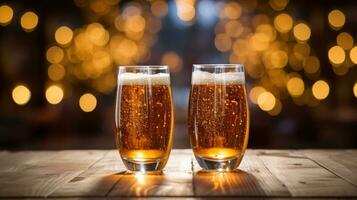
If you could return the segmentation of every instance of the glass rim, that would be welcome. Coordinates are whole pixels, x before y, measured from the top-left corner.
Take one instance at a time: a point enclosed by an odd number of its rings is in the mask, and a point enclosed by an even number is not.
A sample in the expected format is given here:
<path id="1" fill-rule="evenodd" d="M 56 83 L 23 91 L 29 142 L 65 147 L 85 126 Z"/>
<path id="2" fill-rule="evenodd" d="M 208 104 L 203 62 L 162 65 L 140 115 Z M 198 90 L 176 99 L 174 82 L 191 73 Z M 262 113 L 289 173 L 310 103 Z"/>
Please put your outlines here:
<path id="1" fill-rule="evenodd" d="M 193 64 L 194 68 L 210 68 L 208 69 L 219 68 L 223 69 L 230 68 L 243 68 L 244 70 L 244 65 L 242 64 Z"/>
<path id="2" fill-rule="evenodd" d="M 168 65 L 122 65 L 117 68 L 122 69 L 148 69 L 161 70 L 165 70 L 169 69 Z"/>

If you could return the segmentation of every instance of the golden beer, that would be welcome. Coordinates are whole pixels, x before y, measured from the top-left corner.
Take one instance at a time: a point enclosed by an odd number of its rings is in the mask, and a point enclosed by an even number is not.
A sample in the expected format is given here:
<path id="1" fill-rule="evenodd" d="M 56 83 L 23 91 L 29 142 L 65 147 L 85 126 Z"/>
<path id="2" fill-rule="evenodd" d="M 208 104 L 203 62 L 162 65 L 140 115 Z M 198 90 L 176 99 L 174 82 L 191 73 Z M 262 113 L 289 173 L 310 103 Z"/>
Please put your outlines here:
<path id="1" fill-rule="evenodd" d="M 195 156 L 201 167 L 208 169 L 226 169 L 224 170 L 234 169 L 238 166 L 243 156 L 247 146 L 248 141 L 249 121 L 249 115 L 244 82 L 244 76 L 243 72 L 232 72 L 212 73 L 201 71 L 194 71 L 192 77 L 192 84 L 190 96 L 188 127 L 191 143 Z"/>
<path id="2" fill-rule="evenodd" d="M 169 74 L 160 74 L 156 75 L 123 73 L 119 75 L 116 117 L 117 117 L 116 126 L 116 143 L 123 161 L 129 170 L 136 171 L 153 171 L 162 170 L 168 159 L 172 144 L 173 128 L 173 121 L 174 123 L 173 112 L 172 98 L 169 78 Z"/>

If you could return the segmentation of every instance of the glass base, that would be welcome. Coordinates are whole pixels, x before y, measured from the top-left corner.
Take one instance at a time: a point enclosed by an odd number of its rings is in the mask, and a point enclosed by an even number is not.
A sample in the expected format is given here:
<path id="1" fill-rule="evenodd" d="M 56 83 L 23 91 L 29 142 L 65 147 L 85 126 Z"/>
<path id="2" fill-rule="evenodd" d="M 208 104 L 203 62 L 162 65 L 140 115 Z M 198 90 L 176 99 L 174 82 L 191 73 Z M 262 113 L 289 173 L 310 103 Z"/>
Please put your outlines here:
<path id="1" fill-rule="evenodd" d="M 240 156 L 228 159 L 221 160 L 215 159 L 209 159 L 198 156 L 195 156 L 199 166 L 205 170 L 220 171 L 228 171 L 235 170 L 239 165 L 242 159 L 243 155 Z"/>
<path id="2" fill-rule="evenodd" d="M 139 161 L 135 161 L 124 158 L 122 158 L 122 160 L 128 170 L 134 172 L 150 173 L 151 172 L 160 172 L 162 169 L 163 164 L 164 164 L 162 159 L 154 161 L 146 162 Z"/>

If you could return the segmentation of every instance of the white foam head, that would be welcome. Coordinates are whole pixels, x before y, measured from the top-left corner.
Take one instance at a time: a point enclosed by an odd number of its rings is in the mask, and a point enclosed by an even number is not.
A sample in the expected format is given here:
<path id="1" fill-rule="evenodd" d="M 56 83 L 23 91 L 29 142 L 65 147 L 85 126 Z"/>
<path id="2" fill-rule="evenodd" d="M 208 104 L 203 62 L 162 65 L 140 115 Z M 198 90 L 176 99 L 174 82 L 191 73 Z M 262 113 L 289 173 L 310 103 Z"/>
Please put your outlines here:
<path id="1" fill-rule="evenodd" d="M 118 84 L 121 85 L 145 85 L 149 84 L 164 85 L 170 85 L 170 77 L 168 73 L 149 74 L 139 73 L 123 73 L 118 75 Z"/>
<path id="2" fill-rule="evenodd" d="M 192 79 L 191 81 L 192 85 L 212 84 L 245 84 L 245 81 L 244 72 L 235 72 L 217 73 L 213 73 L 202 71 L 194 71 L 192 74 Z"/>

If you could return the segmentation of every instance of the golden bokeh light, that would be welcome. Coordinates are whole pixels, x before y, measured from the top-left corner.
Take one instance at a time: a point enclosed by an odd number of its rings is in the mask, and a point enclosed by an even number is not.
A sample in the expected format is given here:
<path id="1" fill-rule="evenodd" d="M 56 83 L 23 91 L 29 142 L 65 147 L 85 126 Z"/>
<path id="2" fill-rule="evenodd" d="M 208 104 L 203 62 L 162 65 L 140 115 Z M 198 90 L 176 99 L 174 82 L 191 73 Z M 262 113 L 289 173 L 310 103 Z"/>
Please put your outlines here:
<path id="1" fill-rule="evenodd" d="M 353 92 L 355 97 L 357 98 L 357 83 L 356 81 L 353 87 Z"/>
<path id="2" fill-rule="evenodd" d="M 282 33 L 286 33 L 290 31 L 291 30 L 293 25 L 293 21 L 292 17 L 289 14 L 283 13 L 275 17 L 274 21 L 274 25 L 277 30 L 278 31 Z"/>
<path id="3" fill-rule="evenodd" d="M 328 14 L 328 21 L 331 27 L 337 30 L 341 28 L 345 23 L 345 16 L 343 12 L 337 9 L 333 10 Z"/>
<path id="4" fill-rule="evenodd" d="M 54 105 L 60 103 L 62 101 L 64 94 L 63 89 L 59 86 L 55 85 L 51 85 L 46 89 L 45 94 L 46 99 L 49 103 Z"/>
<path id="5" fill-rule="evenodd" d="M 167 14 L 168 10 L 168 6 L 166 2 L 163 0 L 156 0 L 152 2 L 151 8 L 151 12 L 157 17 L 163 17 Z"/>
<path id="6" fill-rule="evenodd" d="M 312 93 L 315 98 L 319 100 L 322 100 L 326 98 L 329 94 L 330 89 L 328 83 L 322 80 L 319 80 L 315 82 L 312 87 Z"/>
<path id="7" fill-rule="evenodd" d="M 328 57 L 331 63 L 336 64 L 342 64 L 345 60 L 345 52 L 343 48 L 339 46 L 334 46 L 330 48 L 328 52 Z"/>
<path id="8" fill-rule="evenodd" d="M 65 76 L 65 72 L 66 72 L 64 67 L 62 65 L 58 64 L 53 64 L 49 66 L 48 70 L 48 74 L 49 78 L 53 81 L 57 81 L 61 80 Z"/>
<path id="9" fill-rule="evenodd" d="M 302 79 L 298 77 L 293 77 L 289 79 L 287 83 L 287 89 L 290 95 L 294 97 L 297 97 L 302 95 L 304 91 L 305 87 L 304 88 L 304 83 Z"/>
<path id="10" fill-rule="evenodd" d="M 17 85 L 12 91 L 12 97 L 14 102 L 19 105 L 23 105 L 27 104 L 31 97 L 31 92 L 26 86 L 22 85 Z"/>
<path id="11" fill-rule="evenodd" d="M 306 58 L 303 63 L 304 71 L 310 74 L 316 73 L 319 69 L 320 67 L 320 63 L 319 59 L 315 56 L 310 56 Z"/>
<path id="12" fill-rule="evenodd" d="M 295 25 L 293 29 L 293 33 L 295 38 L 296 38 L 297 41 L 306 41 L 310 38 L 311 34 L 311 30 L 310 30 L 309 26 L 304 23 L 300 23 L 296 25 Z"/>
<path id="13" fill-rule="evenodd" d="M 142 16 L 136 15 L 137 16 L 132 16 L 128 18 L 125 22 L 124 29 L 128 32 L 140 33 L 141 32 L 145 30 L 146 22 L 144 18 Z"/>
<path id="14" fill-rule="evenodd" d="M 256 33 L 261 33 L 267 36 L 270 42 L 274 41 L 276 38 L 276 31 L 273 26 L 272 26 L 269 24 L 261 24 L 256 27 Z"/>
<path id="15" fill-rule="evenodd" d="M 256 86 L 252 88 L 249 93 L 249 97 L 252 103 L 257 104 L 258 102 L 258 98 L 262 93 L 266 91 L 263 87 L 259 86 Z"/>
<path id="16" fill-rule="evenodd" d="M 346 32 L 343 32 L 339 34 L 336 39 L 337 43 L 337 45 L 342 47 L 343 49 L 348 50 L 352 48 L 354 43 L 354 39 L 353 38 L 350 34 Z"/>
<path id="17" fill-rule="evenodd" d="M 188 22 L 194 19 L 194 18 L 196 14 L 194 6 L 194 0 L 176 0 L 177 14 L 178 17 L 183 21 Z"/>
<path id="18" fill-rule="evenodd" d="M 262 93 L 258 96 L 257 103 L 258 101 L 258 106 L 264 111 L 269 111 L 273 109 L 276 103 L 276 99 L 272 93 L 266 91 Z"/>
<path id="19" fill-rule="evenodd" d="M 225 32 L 231 37 L 236 37 L 234 38 L 238 37 L 243 33 L 244 29 L 242 24 L 235 20 L 230 20 L 232 21 L 227 22 L 224 27 L 225 27 Z"/>
<path id="20" fill-rule="evenodd" d="M 0 5 L 0 25 L 4 26 L 10 23 L 13 17 L 13 10 L 10 6 L 6 5 L 2 5 L 1 7 Z"/>
<path id="21" fill-rule="evenodd" d="M 285 8 L 289 2 L 289 0 L 269 0 L 269 4 L 272 9 L 276 11 L 280 11 L 285 9 Z"/>
<path id="22" fill-rule="evenodd" d="M 21 16 L 21 18 L 20 22 L 22 27 L 25 31 L 30 32 L 34 30 L 38 24 L 38 20 L 39 20 L 37 15 L 33 12 L 31 11 L 29 11 L 25 13 Z"/>
<path id="23" fill-rule="evenodd" d="M 56 46 L 52 46 L 54 47 L 50 47 L 47 51 L 46 53 L 46 57 L 48 61 L 48 62 L 53 63 L 59 63 L 63 60 L 64 56 L 64 52 L 63 51 L 60 47 Z"/>
<path id="24" fill-rule="evenodd" d="M 266 34 L 260 33 L 255 33 L 250 39 L 250 43 L 252 48 L 257 51 L 261 51 L 266 50 L 269 46 L 269 39 Z"/>
<path id="25" fill-rule="evenodd" d="M 287 53 L 281 50 L 277 50 L 273 52 L 272 52 L 270 56 L 270 61 L 272 69 L 273 68 L 282 68 L 286 66 L 288 62 L 288 57 Z"/>
<path id="26" fill-rule="evenodd" d="M 80 98 L 79 101 L 79 105 L 81 109 L 85 112 L 91 112 L 95 109 L 97 105 L 97 101 L 96 97 L 93 94 L 89 93 L 85 93 L 87 94 L 83 94 Z"/>
<path id="27" fill-rule="evenodd" d="M 61 45 L 65 45 L 69 44 L 72 40 L 73 36 L 73 32 L 69 27 L 65 26 L 62 26 L 58 28 L 55 33 L 55 39 L 57 43 Z"/>
<path id="28" fill-rule="evenodd" d="M 230 37 L 228 35 L 221 33 L 222 34 L 217 34 L 215 38 L 215 45 L 218 50 L 222 52 L 224 52 L 229 51 L 232 45 L 232 43 Z"/>
<path id="29" fill-rule="evenodd" d="M 227 4 L 226 4 L 223 11 L 225 17 L 229 19 L 237 19 L 241 16 L 242 12 L 242 8 L 241 8 L 240 4 L 239 4 L 236 2 L 231 2 Z"/>
<path id="30" fill-rule="evenodd" d="M 351 60 L 354 64 L 357 64 L 357 46 L 353 47 L 350 51 L 349 55 Z"/>
<path id="31" fill-rule="evenodd" d="M 268 113 L 272 116 L 276 116 L 280 114 L 282 110 L 282 104 L 280 100 L 276 98 L 276 102 L 275 105 L 272 110 L 268 111 Z"/>
<path id="32" fill-rule="evenodd" d="M 175 73 L 181 71 L 182 67 L 183 67 L 183 63 L 181 58 L 180 57 L 177 53 L 171 51 L 166 53 L 162 56 L 161 63 L 164 65 L 168 65 L 170 69 L 170 71 Z"/>

